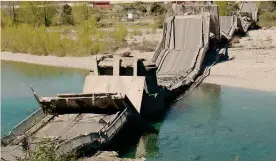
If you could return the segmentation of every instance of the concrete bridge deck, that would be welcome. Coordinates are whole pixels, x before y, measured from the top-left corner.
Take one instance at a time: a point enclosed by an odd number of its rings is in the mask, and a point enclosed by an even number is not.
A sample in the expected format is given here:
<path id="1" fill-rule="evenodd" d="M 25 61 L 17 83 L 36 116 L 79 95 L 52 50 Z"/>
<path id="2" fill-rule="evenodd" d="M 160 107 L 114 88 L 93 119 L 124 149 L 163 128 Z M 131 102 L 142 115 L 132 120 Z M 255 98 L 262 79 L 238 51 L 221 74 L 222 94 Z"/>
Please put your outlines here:
<path id="1" fill-rule="evenodd" d="M 174 16 L 167 20 L 164 32 L 163 45 L 159 48 L 161 48 L 160 52 L 155 53 L 153 61 L 158 65 L 157 74 L 157 78 L 162 81 L 159 81 L 159 84 L 166 86 L 169 88 L 173 86 L 176 81 L 181 77 L 180 82 L 189 82 L 193 81 L 194 76 L 187 76 L 190 74 L 196 75 L 199 69 L 195 68 L 198 61 L 200 65 L 204 56 L 209 43 L 210 21 L 210 14 L 202 15 L 188 15 Z M 197 72 L 192 72 L 196 70 Z"/>
<path id="2" fill-rule="evenodd" d="M 237 28 L 237 16 L 219 16 L 220 20 L 220 24 L 221 34 L 222 36 L 229 40 L 230 39 L 231 39 L 234 33 Z"/>

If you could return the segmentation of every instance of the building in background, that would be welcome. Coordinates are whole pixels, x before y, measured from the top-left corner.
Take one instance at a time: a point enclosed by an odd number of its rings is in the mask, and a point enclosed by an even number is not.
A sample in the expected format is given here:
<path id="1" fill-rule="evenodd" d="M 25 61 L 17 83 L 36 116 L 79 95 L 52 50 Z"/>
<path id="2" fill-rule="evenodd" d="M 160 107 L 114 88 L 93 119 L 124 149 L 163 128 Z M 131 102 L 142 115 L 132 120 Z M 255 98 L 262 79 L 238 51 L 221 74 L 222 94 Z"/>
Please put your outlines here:
<path id="1" fill-rule="evenodd" d="M 93 4 L 93 8 L 102 8 L 109 9 L 110 7 L 110 1 L 93 1 L 92 4 Z"/>

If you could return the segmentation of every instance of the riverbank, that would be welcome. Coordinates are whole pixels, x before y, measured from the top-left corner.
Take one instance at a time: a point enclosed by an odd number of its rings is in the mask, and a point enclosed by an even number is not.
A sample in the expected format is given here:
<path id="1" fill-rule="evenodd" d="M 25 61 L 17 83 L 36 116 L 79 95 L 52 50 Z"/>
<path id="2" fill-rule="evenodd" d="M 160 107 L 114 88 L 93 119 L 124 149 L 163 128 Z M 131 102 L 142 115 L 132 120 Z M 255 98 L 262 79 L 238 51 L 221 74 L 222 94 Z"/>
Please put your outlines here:
<path id="1" fill-rule="evenodd" d="M 255 30 L 249 31 L 247 35 L 238 40 L 240 43 L 234 43 L 232 47 L 228 49 L 228 54 L 230 58 L 234 58 L 231 60 L 219 63 L 212 67 L 210 74 L 203 82 L 236 87 L 253 89 L 269 91 L 276 92 L 276 84 L 275 86 L 276 78 L 276 28 L 271 28 L 269 29 L 265 29 Z"/>
<path id="2" fill-rule="evenodd" d="M 212 67 L 210 75 L 202 82 L 236 87 L 270 91 L 276 92 L 276 85 L 275 87 L 276 78 L 276 28 L 269 28 L 271 29 L 250 30 L 247 35 L 239 39 L 238 43 L 234 43 L 231 48 L 228 49 L 228 55 L 233 58 L 232 60 L 221 62 Z M 89 69 L 91 68 L 91 63 L 94 57 L 95 56 L 77 57 L 67 57 L 45 56 L 39 56 L 19 53 L 1 52 L 1 60 L 5 60 L 51 66 L 72 68 Z M 121 49 L 113 54 L 121 54 L 126 51 L 131 51 L 131 56 L 148 59 L 150 59 L 155 52 L 145 52 L 133 51 L 129 49 Z"/>
<path id="3" fill-rule="evenodd" d="M 19 53 L 15 53 L 9 52 L 3 51 L 5 52 L 1 52 L 1 60 L 11 61 L 29 63 L 34 64 L 51 66 L 60 67 L 72 68 L 87 69 L 91 69 L 92 65 L 91 63 L 95 56 L 75 57 L 67 57 L 47 56 L 40 56 L 27 54 Z M 142 53 L 138 51 L 131 51 L 130 54 L 134 57 L 148 59 L 152 56 L 154 52 L 144 52 Z M 125 52 L 127 52 L 131 50 L 129 49 L 122 49 L 113 54 L 119 55 Z"/>

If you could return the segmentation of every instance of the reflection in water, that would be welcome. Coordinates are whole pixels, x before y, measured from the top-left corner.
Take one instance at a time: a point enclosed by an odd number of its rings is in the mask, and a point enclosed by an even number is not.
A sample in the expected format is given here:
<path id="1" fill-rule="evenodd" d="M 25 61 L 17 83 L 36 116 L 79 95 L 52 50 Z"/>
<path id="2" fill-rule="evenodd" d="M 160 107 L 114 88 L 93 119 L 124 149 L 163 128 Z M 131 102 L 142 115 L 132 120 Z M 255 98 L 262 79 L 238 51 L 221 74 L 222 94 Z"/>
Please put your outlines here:
<path id="1" fill-rule="evenodd" d="M 155 161 L 194 160 L 217 161 L 225 160 L 226 161 L 233 161 L 238 153 L 240 160 L 248 160 L 252 161 L 265 160 L 275 160 L 276 156 L 276 149 L 274 143 L 276 139 L 276 131 L 275 127 L 276 121 L 275 115 L 276 111 L 276 93 L 272 93 L 234 88 L 225 87 L 209 84 L 201 84 L 198 88 L 175 104 L 171 108 L 168 112 L 164 121 L 153 125 L 159 130 L 159 134 L 148 134 L 141 137 L 136 147 L 124 156 L 131 157 L 144 157 L 149 161 L 153 160 Z"/>
<path id="2" fill-rule="evenodd" d="M 208 121 L 206 122 L 210 123 L 214 122 L 220 118 L 220 103 L 221 87 L 220 85 L 210 84 L 205 83 L 203 84 L 202 84 L 191 93 L 188 97 L 184 98 L 184 99 L 200 101 L 200 105 L 201 104 L 209 105 L 210 115 L 210 117 Z M 205 110 L 204 112 L 206 112 Z M 206 113 L 205 114 L 206 116 Z"/>
<path id="3" fill-rule="evenodd" d="M 135 157 L 138 158 L 140 158 L 146 156 L 146 155 L 150 157 L 154 157 L 154 156 L 158 155 L 159 150 L 158 143 L 158 135 L 156 134 L 149 134 L 147 135 L 141 136 L 141 137 L 137 146 Z"/>
<path id="4" fill-rule="evenodd" d="M 190 102 L 209 105 L 207 106 L 209 107 L 200 109 L 201 111 L 202 112 L 201 116 L 206 116 L 205 119 L 201 120 L 201 122 L 211 123 L 216 120 L 220 119 L 220 102 L 221 86 L 212 84 L 202 84 L 191 93 L 184 97 L 183 99 L 188 100 L 186 101 Z M 162 158 L 162 153 L 159 152 L 159 134 L 147 134 L 143 136 L 142 135 L 135 149 L 135 154 L 132 154 L 132 157 L 140 158 L 141 157 L 145 157 Z M 178 104 L 171 108 L 173 109 L 177 108 L 178 112 L 181 111 L 181 108 L 189 108 L 189 104 L 182 104 L 180 101 Z M 194 124 L 190 127 L 196 128 L 200 128 L 205 125 L 202 123 L 196 123 L 198 124 Z M 159 131 L 162 126 L 162 123 L 158 123 L 154 125 Z M 172 139 L 173 142 L 173 140 L 177 141 L 178 137 L 177 136 Z M 178 116 L 173 114 L 173 117 L 175 118 Z M 194 156 L 195 158 L 199 158 L 199 156 Z M 181 103 L 181 106 L 179 106 L 179 103 Z M 127 155 L 131 157 L 131 154 Z M 205 117 L 200 117 L 203 118 Z"/>
<path id="5" fill-rule="evenodd" d="M 40 65 L 25 63 L 21 62 L 5 61 L 1 60 L 1 69 L 4 70 L 15 71 L 24 75 L 28 77 L 38 77 L 36 78 L 43 77 L 48 77 L 46 78 L 52 77 L 56 77 L 57 75 L 66 74 L 71 74 L 71 76 L 73 72 L 77 72 L 81 74 L 87 74 L 88 72 L 87 70 L 77 69 L 73 69 L 60 67 L 56 67 Z"/>

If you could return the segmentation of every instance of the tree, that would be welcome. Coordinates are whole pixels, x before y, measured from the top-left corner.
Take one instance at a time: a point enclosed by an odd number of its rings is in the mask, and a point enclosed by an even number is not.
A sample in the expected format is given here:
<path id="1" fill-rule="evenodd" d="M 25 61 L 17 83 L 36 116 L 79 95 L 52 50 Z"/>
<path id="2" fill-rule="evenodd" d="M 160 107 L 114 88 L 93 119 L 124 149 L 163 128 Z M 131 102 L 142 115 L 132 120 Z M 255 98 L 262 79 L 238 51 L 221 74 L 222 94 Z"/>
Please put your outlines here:
<path id="1" fill-rule="evenodd" d="M 10 26 L 11 26 L 13 22 L 11 18 L 8 14 L 4 9 L 1 9 L 1 27 Z"/>
<path id="2" fill-rule="evenodd" d="M 74 25 L 74 21 L 72 13 L 72 9 L 70 5 L 66 4 L 63 6 L 61 17 L 62 17 L 62 23 L 68 25 Z"/>
<path id="3" fill-rule="evenodd" d="M 154 2 L 151 7 L 151 14 L 154 14 L 155 16 L 159 14 L 162 14 L 166 12 L 166 9 L 164 8 L 165 7 L 156 2 Z"/>
<path id="4" fill-rule="evenodd" d="M 147 11 L 147 10 L 143 2 L 137 1 L 139 2 L 135 2 L 133 7 L 135 8 L 142 13 L 146 13 Z"/>
<path id="5" fill-rule="evenodd" d="M 230 16 L 232 11 L 236 11 L 240 8 L 239 7 L 236 3 L 233 2 L 219 1 L 217 2 L 216 2 L 219 8 L 219 15 L 222 16 Z"/>
<path id="6" fill-rule="evenodd" d="M 9 0 L 8 5 L 8 10 L 10 19 L 14 22 L 12 23 L 16 23 L 17 21 L 17 13 L 15 9 L 15 2 L 12 1 L 11 3 Z"/>
<path id="7" fill-rule="evenodd" d="M 264 2 L 260 2 L 260 4 L 259 9 L 260 7 L 261 12 L 272 12 L 276 10 L 276 1 L 262 1 Z"/>
<path id="8" fill-rule="evenodd" d="M 40 26 L 44 25 L 46 27 L 50 26 L 52 24 L 52 20 L 54 16 L 55 16 L 57 12 L 57 8 L 55 4 L 54 6 L 54 2 L 44 1 L 38 2 L 30 1 L 28 2 L 21 2 L 18 11 L 18 18 L 20 22 L 25 23 L 31 24 L 34 26 Z"/>

